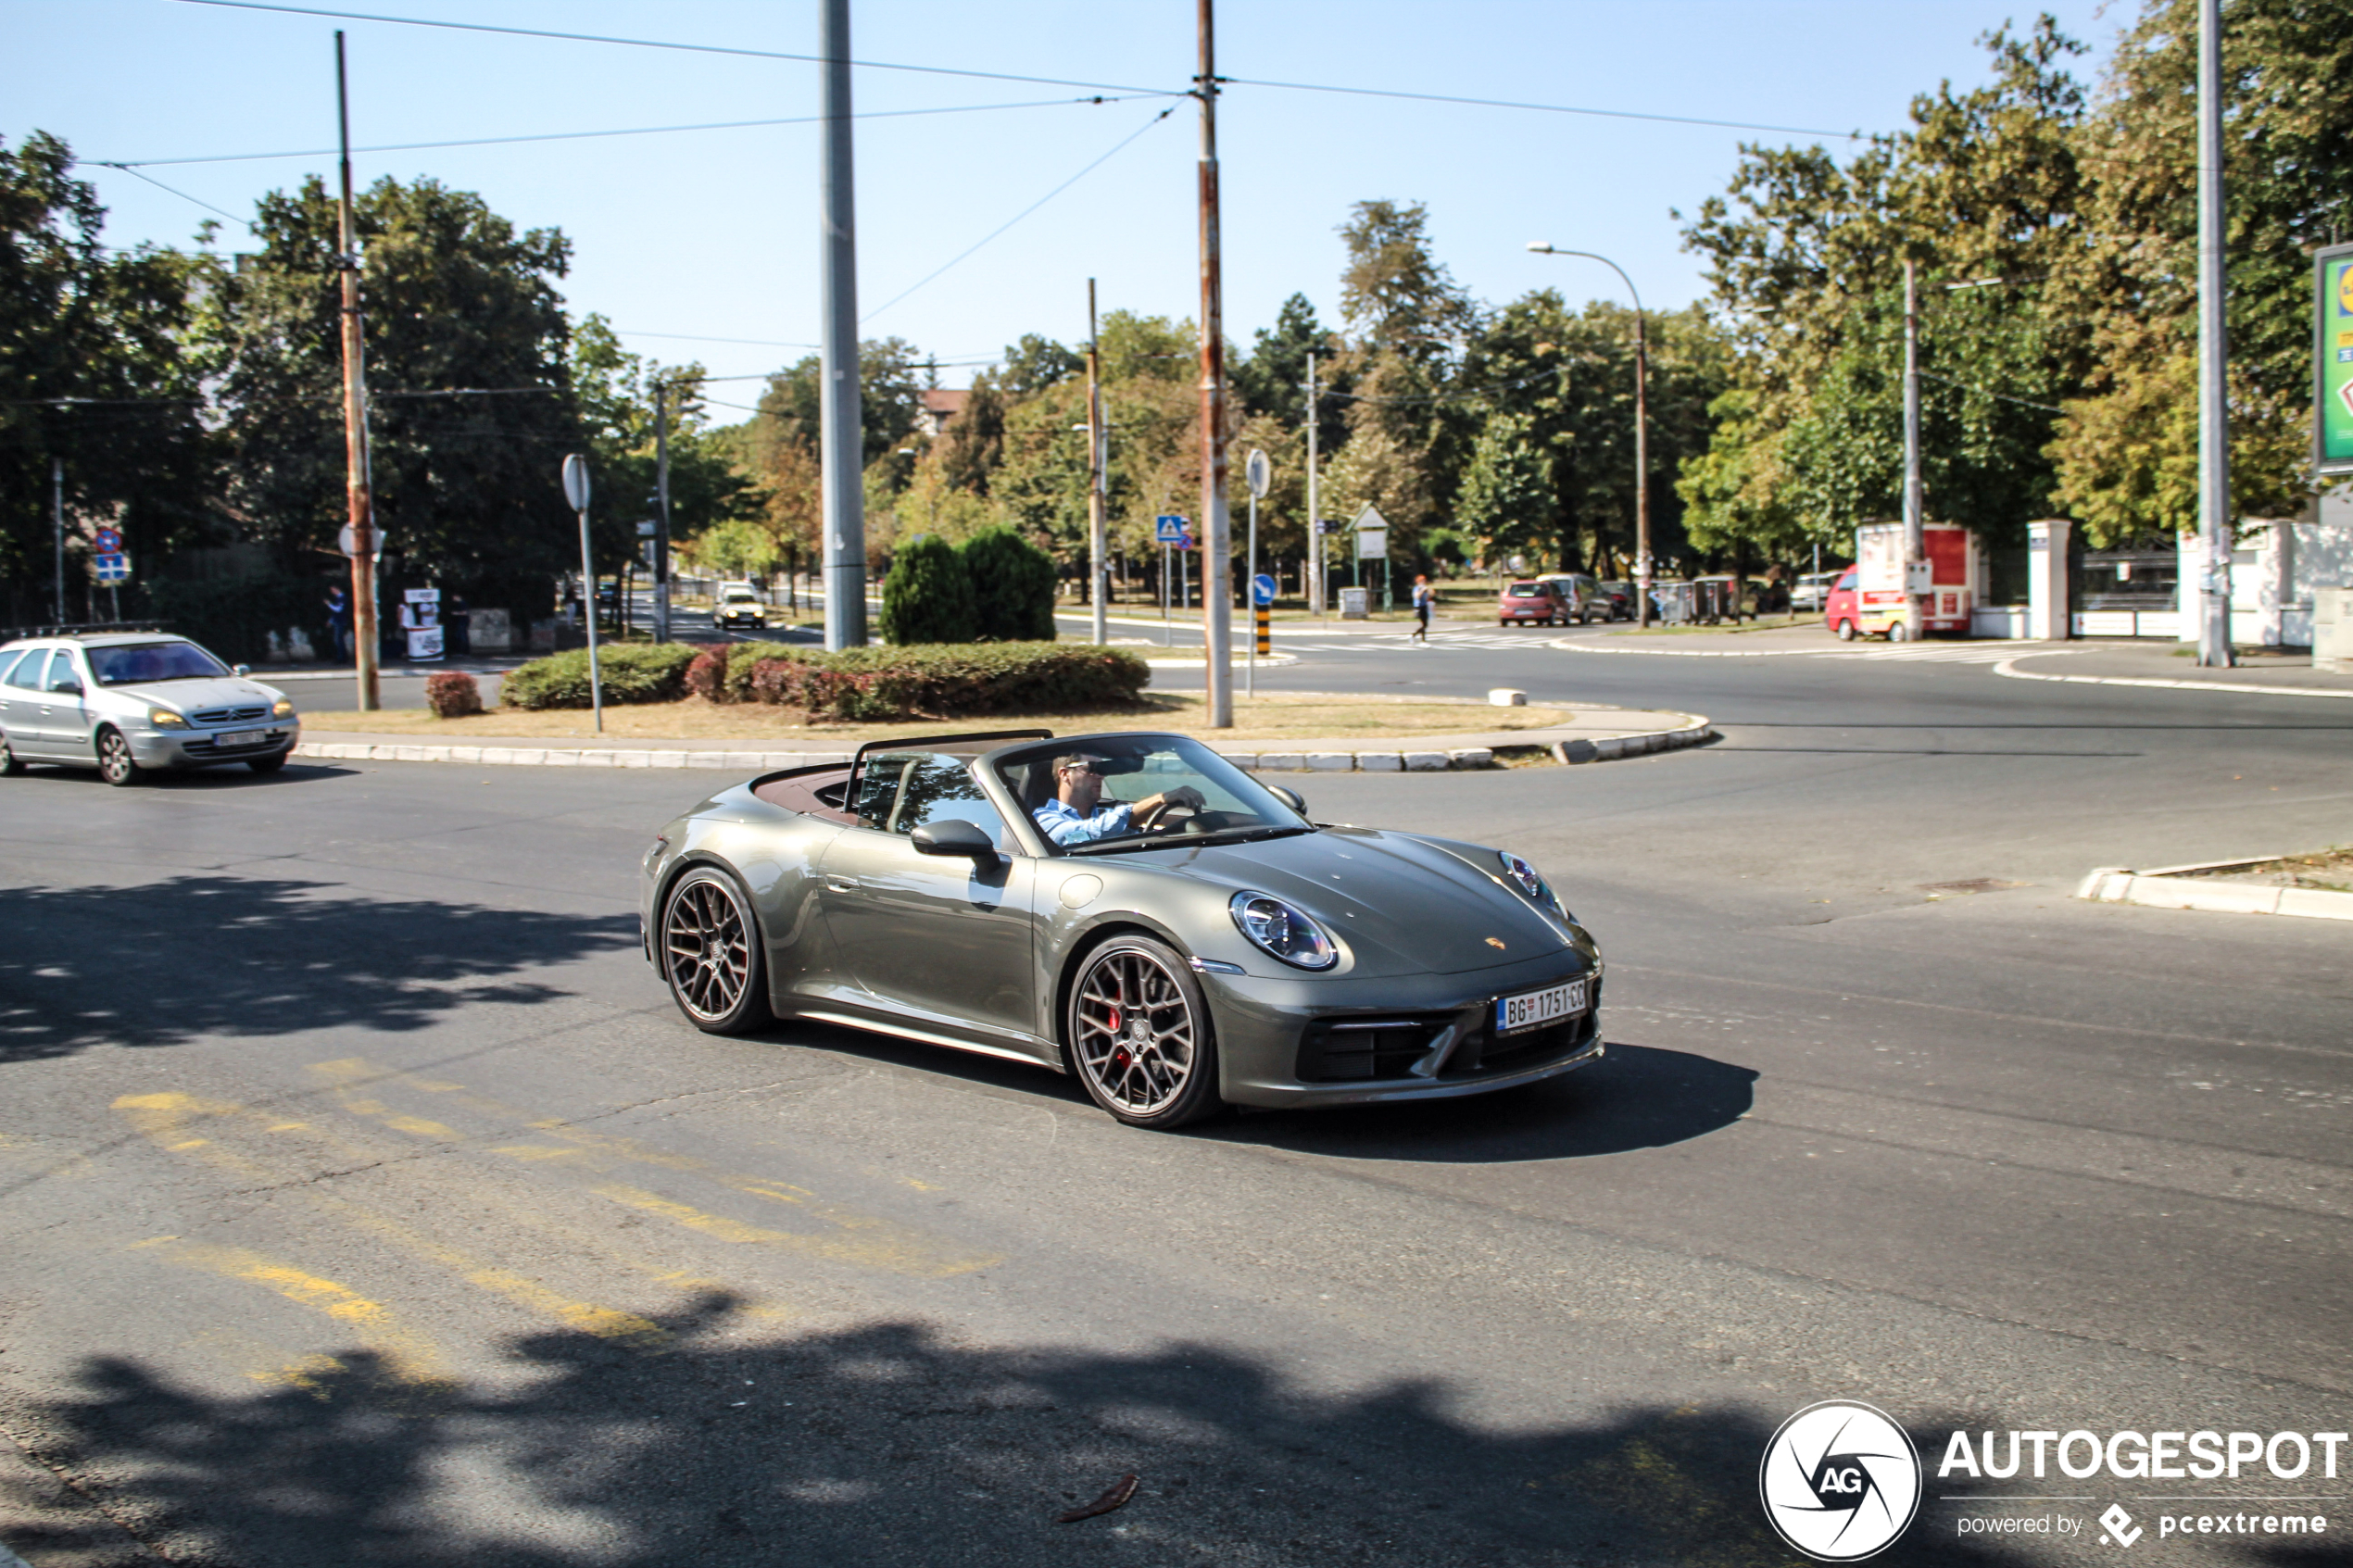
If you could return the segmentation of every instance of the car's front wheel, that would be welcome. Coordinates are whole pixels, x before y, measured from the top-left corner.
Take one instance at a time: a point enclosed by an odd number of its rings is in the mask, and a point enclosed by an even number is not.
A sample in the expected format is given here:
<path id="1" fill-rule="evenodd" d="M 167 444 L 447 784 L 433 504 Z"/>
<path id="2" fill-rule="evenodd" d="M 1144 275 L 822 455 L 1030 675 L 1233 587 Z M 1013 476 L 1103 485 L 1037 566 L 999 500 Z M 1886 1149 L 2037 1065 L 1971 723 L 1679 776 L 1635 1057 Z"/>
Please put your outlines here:
<path id="1" fill-rule="evenodd" d="M 0 776 L 19 776 L 26 771 L 26 763 L 14 753 L 5 734 L 0 734 Z"/>
<path id="2" fill-rule="evenodd" d="M 1221 1109 L 1214 1048 L 1205 1000 L 1188 964 L 1169 947 L 1147 935 L 1117 935 L 1088 954 L 1069 994 L 1064 1035 L 1070 1064 L 1092 1099 L 1117 1119 L 1130 1125 L 1162 1131 L 1197 1121 Z"/>
<path id="3" fill-rule="evenodd" d="M 133 785 L 143 781 L 147 772 L 136 761 L 126 740 L 119 731 L 109 728 L 100 731 L 97 739 L 97 753 L 99 771 L 106 783 L 118 787 Z"/>
<path id="4" fill-rule="evenodd" d="M 690 1022 L 704 1032 L 724 1035 L 750 1032 L 774 1021 L 767 997 L 758 926 L 748 896 L 732 876 L 713 866 L 698 866 L 678 879 L 663 901 L 660 928 L 661 971 L 675 1002 Z"/>
<path id="5" fill-rule="evenodd" d="M 1835 633 L 1839 640 L 1848 642 L 1854 641 L 1857 634 L 1855 623 L 1850 620 L 1843 619 L 1836 623 Z"/>

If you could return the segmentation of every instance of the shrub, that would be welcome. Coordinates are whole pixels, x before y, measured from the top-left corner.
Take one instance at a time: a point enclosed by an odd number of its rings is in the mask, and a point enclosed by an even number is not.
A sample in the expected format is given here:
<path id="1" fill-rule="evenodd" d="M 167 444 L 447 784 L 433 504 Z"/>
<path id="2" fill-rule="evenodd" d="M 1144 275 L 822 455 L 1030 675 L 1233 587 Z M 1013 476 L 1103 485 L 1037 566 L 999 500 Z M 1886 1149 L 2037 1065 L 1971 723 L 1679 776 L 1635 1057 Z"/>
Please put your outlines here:
<path id="1" fill-rule="evenodd" d="M 1053 615 L 1057 575 L 1051 559 L 1009 527 L 999 526 L 978 533 L 963 544 L 960 552 L 972 590 L 977 641 L 1053 641 L 1056 635 Z"/>
<path id="2" fill-rule="evenodd" d="M 426 681 L 425 695 L 428 705 L 438 719 L 450 719 L 481 713 L 484 711 L 477 682 L 472 675 L 459 671 L 442 671 L 430 676 Z"/>
<path id="3" fill-rule="evenodd" d="M 732 694 L 728 685 L 730 644 L 702 646 L 685 671 L 684 684 L 687 692 L 714 702 L 731 701 Z"/>
<path id="4" fill-rule="evenodd" d="M 934 535 L 915 540 L 899 549 L 884 583 L 880 630 L 886 642 L 893 645 L 964 644 L 975 640 L 976 621 L 972 587 L 963 557 L 953 546 Z"/>
<path id="5" fill-rule="evenodd" d="M 620 705 L 672 701 L 683 696 L 685 672 L 698 655 L 696 646 L 676 644 L 645 645 L 622 644 L 599 646 L 598 660 L 603 702 Z M 502 704 L 530 709 L 589 708 L 592 704 L 587 649 L 571 649 L 522 665 L 507 675 L 501 690 Z"/>
<path id="6" fill-rule="evenodd" d="M 802 709 L 812 718 L 853 721 L 888 721 L 917 718 L 953 718 L 1014 711 L 1041 712 L 1079 710 L 1134 704 L 1150 680 L 1149 667 L 1135 654 L 1092 646 L 1029 642 L 907 647 L 874 647 L 737 661 L 729 678 L 744 699 Z"/>

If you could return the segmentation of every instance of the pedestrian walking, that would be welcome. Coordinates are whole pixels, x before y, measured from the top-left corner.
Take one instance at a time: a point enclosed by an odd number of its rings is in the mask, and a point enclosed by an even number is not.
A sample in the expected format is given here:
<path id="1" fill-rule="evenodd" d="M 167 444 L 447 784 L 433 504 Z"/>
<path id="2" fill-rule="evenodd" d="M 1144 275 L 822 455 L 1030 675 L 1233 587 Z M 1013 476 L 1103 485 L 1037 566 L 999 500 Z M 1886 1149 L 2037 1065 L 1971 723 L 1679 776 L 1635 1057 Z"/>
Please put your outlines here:
<path id="1" fill-rule="evenodd" d="M 337 659 L 348 659 L 354 657 L 350 641 L 350 618 L 348 599 L 342 586 L 331 583 L 324 601 L 328 615 L 329 636 Z"/>
<path id="2" fill-rule="evenodd" d="M 1417 625 L 1410 640 L 1426 646 L 1434 599 L 1434 592 L 1426 574 L 1416 574 L 1412 592 L 1412 602 Z"/>

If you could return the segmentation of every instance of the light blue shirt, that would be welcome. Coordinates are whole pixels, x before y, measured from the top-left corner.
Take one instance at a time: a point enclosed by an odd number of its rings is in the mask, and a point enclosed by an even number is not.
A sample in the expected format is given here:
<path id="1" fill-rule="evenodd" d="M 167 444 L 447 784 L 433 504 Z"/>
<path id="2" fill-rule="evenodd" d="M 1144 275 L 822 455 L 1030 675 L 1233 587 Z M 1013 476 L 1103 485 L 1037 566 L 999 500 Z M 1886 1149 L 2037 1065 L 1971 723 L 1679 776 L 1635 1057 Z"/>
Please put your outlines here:
<path id="1" fill-rule="evenodd" d="M 1134 809 L 1130 803 L 1120 802 L 1087 817 L 1057 797 L 1038 809 L 1032 814 L 1043 832 L 1053 843 L 1064 847 L 1099 840 L 1128 828 Z"/>

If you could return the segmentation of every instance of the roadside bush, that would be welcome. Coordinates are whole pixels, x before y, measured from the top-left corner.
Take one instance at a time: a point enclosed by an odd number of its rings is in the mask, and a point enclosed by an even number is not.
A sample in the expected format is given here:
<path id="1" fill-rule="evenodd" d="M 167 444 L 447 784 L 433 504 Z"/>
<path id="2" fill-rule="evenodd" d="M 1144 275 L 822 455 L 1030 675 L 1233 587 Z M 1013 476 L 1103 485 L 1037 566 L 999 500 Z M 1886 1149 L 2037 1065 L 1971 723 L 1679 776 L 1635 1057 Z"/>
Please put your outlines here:
<path id="1" fill-rule="evenodd" d="M 689 693 L 714 702 L 729 702 L 732 695 L 728 686 L 730 644 L 701 646 L 684 674 L 684 684 Z"/>
<path id="2" fill-rule="evenodd" d="M 930 535 L 900 547 L 883 586 L 880 629 L 886 642 L 892 645 L 965 644 L 976 640 L 977 625 L 972 585 L 962 554 L 945 540 Z"/>
<path id="3" fill-rule="evenodd" d="M 449 719 L 479 714 L 484 711 L 477 682 L 472 675 L 459 671 L 442 671 L 428 677 L 425 687 L 427 704 L 437 718 Z"/>
<path id="4" fill-rule="evenodd" d="M 967 540 L 960 549 L 971 588 L 975 620 L 975 641 L 1053 641 L 1056 635 L 1053 615 L 1057 575 L 1051 559 L 1010 527 L 986 529 Z"/>
<path id="5" fill-rule="evenodd" d="M 698 655 L 697 647 L 678 644 L 644 645 L 623 644 L 599 646 L 598 659 L 603 702 L 618 705 L 674 701 L 684 694 L 686 671 Z M 501 704 L 529 709 L 591 708 L 588 652 L 584 646 L 528 662 L 508 674 L 502 685 Z"/>
<path id="6" fill-rule="evenodd" d="M 813 719 L 872 722 L 923 718 L 956 718 L 1006 712 L 1054 712 L 1117 707 L 1136 703 L 1150 679 L 1149 666 L 1136 654 L 1092 646 L 1027 642 L 867 648 L 736 660 L 729 680 L 739 699 L 802 709 Z"/>

